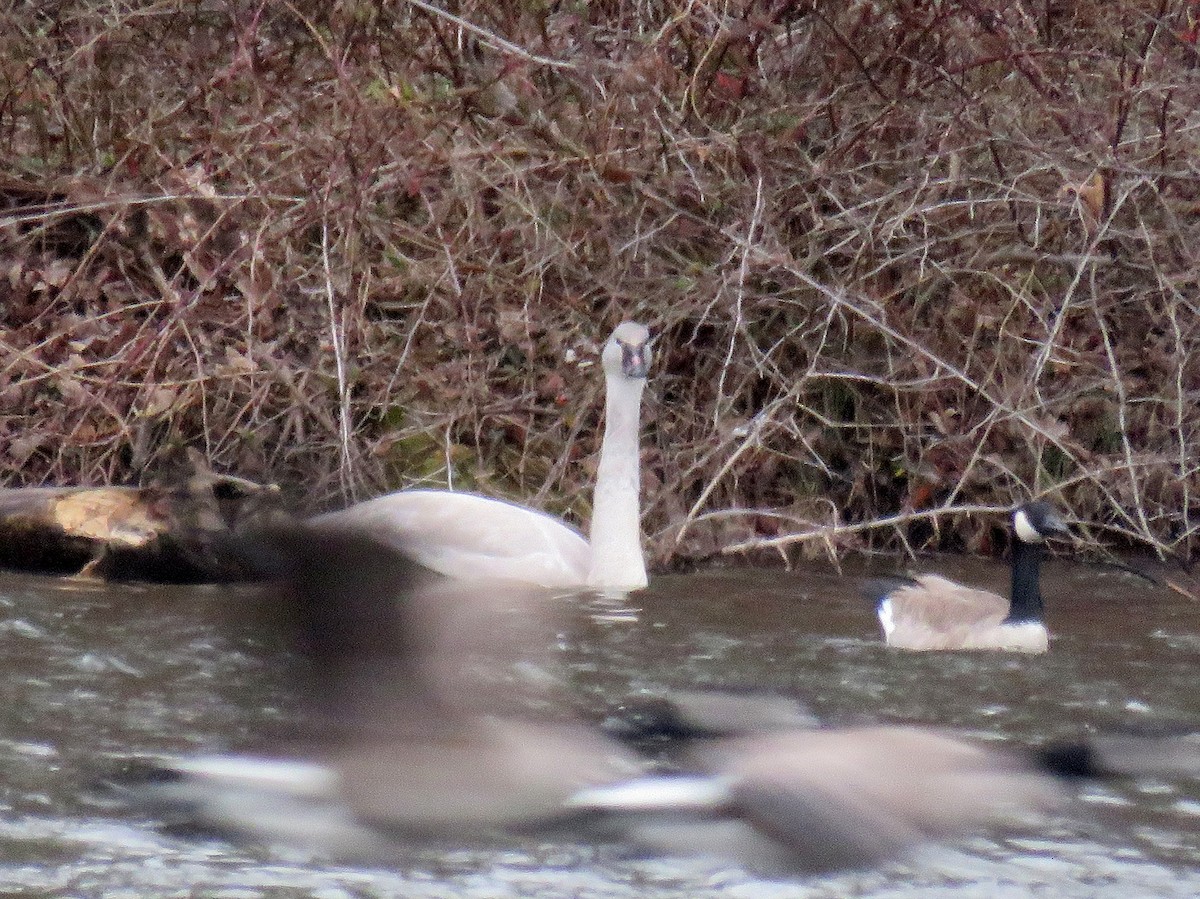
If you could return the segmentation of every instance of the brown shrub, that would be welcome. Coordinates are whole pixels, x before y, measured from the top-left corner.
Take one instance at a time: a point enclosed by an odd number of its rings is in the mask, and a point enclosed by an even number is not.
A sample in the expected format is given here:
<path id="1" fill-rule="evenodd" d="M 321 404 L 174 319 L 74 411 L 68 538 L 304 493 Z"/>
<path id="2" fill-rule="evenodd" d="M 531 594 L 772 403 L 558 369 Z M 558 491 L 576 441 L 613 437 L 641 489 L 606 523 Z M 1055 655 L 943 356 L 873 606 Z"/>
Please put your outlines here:
<path id="1" fill-rule="evenodd" d="M 1191 551 L 1190 503 L 1197 492 L 1197 238 L 1200 204 L 1195 3 L 763 2 L 535 4 L 352 1 L 330 3 L 178 3 L 126 10 L 89 2 L 18 5 L 0 37 L 0 292 L 0 444 L 10 483 L 138 481 L 193 444 L 221 469 L 281 481 L 314 508 L 417 482 L 482 488 L 586 520 L 600 406 L 596 368 L 580 366 L 621 318 L 645 319 L 661 336 L 646 429 L 646 524 L 660 562 L 730 548 L 946 542 L 979 547 L 978 513 L 1045 491 L 1092 525 L 1092 538 Z"/>

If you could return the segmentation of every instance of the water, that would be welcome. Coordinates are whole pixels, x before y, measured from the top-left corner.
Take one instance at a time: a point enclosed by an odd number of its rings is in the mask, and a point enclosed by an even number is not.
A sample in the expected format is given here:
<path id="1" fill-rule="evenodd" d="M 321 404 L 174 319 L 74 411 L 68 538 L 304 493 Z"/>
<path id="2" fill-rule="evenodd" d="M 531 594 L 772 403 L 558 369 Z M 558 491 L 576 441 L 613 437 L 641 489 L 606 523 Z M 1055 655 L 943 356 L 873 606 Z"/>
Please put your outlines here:
<path id="1" fill-rule="evenodd" d="M 414 849 L 385 870 L 338 865 L 277 850 L 166 838 L 145 821 L 107 805 L 88 785 L 130 757 L 246 746 L 292 713 L 294 697 L 272 678 L 272 650 L 257 645 L 253 634 L 222 624 L 229 605 L 247 601 L 244 590 L 102 586 L 0 574 L 0 707 L 5 711 L 0 746 L 0 887 L 4 895 L 103 897 L 175 896 L 226 899 L 563 896 L 636 897 L 1194 896 L 1200 893 L 1200 784 L 1157 780 L 1089 787 L 1071 813 L 1026 831 L 976 836 L 881 870 L 807 879 L 765 881 L 737 868 L 711 861 L 629 858 L 612 848 L 523 844 L 501 849 Z M 881 647 L 871 608 L 857 596 L 854 578 L 820 570 L 795 573 L 731 570 L 660 578 L 627 609 L 580 599 L 562 636 L 562 660 L 581 705 L 598 711 L 631 691 L 710 684 L 763 685 L 805 696 L 816 713 L 834 722 L 897 721 L 955 726 L 992 741 L 1037 742 L 1130 724 L 1200 726 L 1195 672 L 1200 669 L 1200 604 L 1126 574 L 1051 561 L 1043 578 L 1053 640 L 1050 654 L 1032 658 L 987 654 L 906 654 Z M 937 570 L 1003 591 L 1008 574 L 998 565 L 940 559 Z"/>

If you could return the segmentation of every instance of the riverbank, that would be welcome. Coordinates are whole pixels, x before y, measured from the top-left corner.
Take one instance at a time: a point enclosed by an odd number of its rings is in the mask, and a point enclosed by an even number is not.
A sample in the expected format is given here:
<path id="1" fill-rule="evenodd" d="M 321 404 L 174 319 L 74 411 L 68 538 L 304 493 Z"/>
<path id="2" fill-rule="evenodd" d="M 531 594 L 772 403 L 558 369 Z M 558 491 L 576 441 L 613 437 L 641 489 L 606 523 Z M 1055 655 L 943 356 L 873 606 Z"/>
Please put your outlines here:
<path id="1" fill-rule="evenodd" d="M 5 485 L 138 483 L 167 473 L 189 445 L 220 471 L 280 484 L 303 509 L 325 508 L 413 483 L 480 489 L 586 522 L 599 439 L 598 343 L 625 317 L 650 323 L 659 341 L 644 417 L 644 522 L 654 563 L 667 566 L 741 547 L 802 556 L 869 547 L 989 550 L 1003 532 L 1001 509 L 1037 489 L 1087 523 L 1084 540 L 1192 554 L 1198 447 L 1200 181 L 1194 3 L 1048 4 L 1036 19 L 981 3 L 616 5 L 549 8 L 514 2 L 459 4 L 452 15 L 423 4 L 182 4 L 140 13 L 85 2 L 15 8 L 0 42 L 0 354 L 0 437 Z M 930 515 L 945 505 L 976 511 Z"/>

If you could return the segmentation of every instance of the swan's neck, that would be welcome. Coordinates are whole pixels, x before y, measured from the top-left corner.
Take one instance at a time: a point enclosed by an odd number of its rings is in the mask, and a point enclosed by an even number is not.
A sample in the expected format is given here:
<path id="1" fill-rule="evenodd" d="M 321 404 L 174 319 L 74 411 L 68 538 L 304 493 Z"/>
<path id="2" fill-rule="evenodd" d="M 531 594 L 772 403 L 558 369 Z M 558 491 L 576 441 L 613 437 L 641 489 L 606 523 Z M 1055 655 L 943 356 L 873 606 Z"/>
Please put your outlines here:
<path id="1" fill-rule="evenodd" d="M 1040 544 L 1023 542 L 1016 539 L 1013 551 L 1011 603 L 1007 622 L 1014 623 L 1036 621 L 1042 621 L 1044 616 L 1043 604 L 1039 583 L 1039 573 L 1042 550 Z"/>
<path id="2" fill-rule="evenodd" d="M 639 454 L 640 402 L 645 381 L 610 376 L 606 381 L 605 429 L 593 499 L 593 510 L 590 531 L 591 563 L 587 586 L 605 589 L 633 590 L 646 586 L 647 577 L 641 543 L 639 493 L 640 489 Z"/>

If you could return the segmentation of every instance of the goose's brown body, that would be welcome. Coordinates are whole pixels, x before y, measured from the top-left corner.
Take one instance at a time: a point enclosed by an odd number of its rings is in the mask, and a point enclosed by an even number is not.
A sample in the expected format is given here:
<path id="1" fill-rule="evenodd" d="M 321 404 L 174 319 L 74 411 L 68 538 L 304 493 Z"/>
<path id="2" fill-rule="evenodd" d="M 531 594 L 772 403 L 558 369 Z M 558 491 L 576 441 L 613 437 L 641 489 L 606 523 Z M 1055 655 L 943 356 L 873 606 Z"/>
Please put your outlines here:
<path id="1" fill-rule="evenodd" d="M 888 645 L 911 650 L 973 650 L 986 649 L 1032 653 L 1042 653 L 1048 650 L 1048 633 L 1043 621 L 1009 622 L 1010 601 L 997 594 L 968 587 L 935 574 L 914 578 L 914 584 L 897 588 L 880 603 L 879 613 Z"/>

